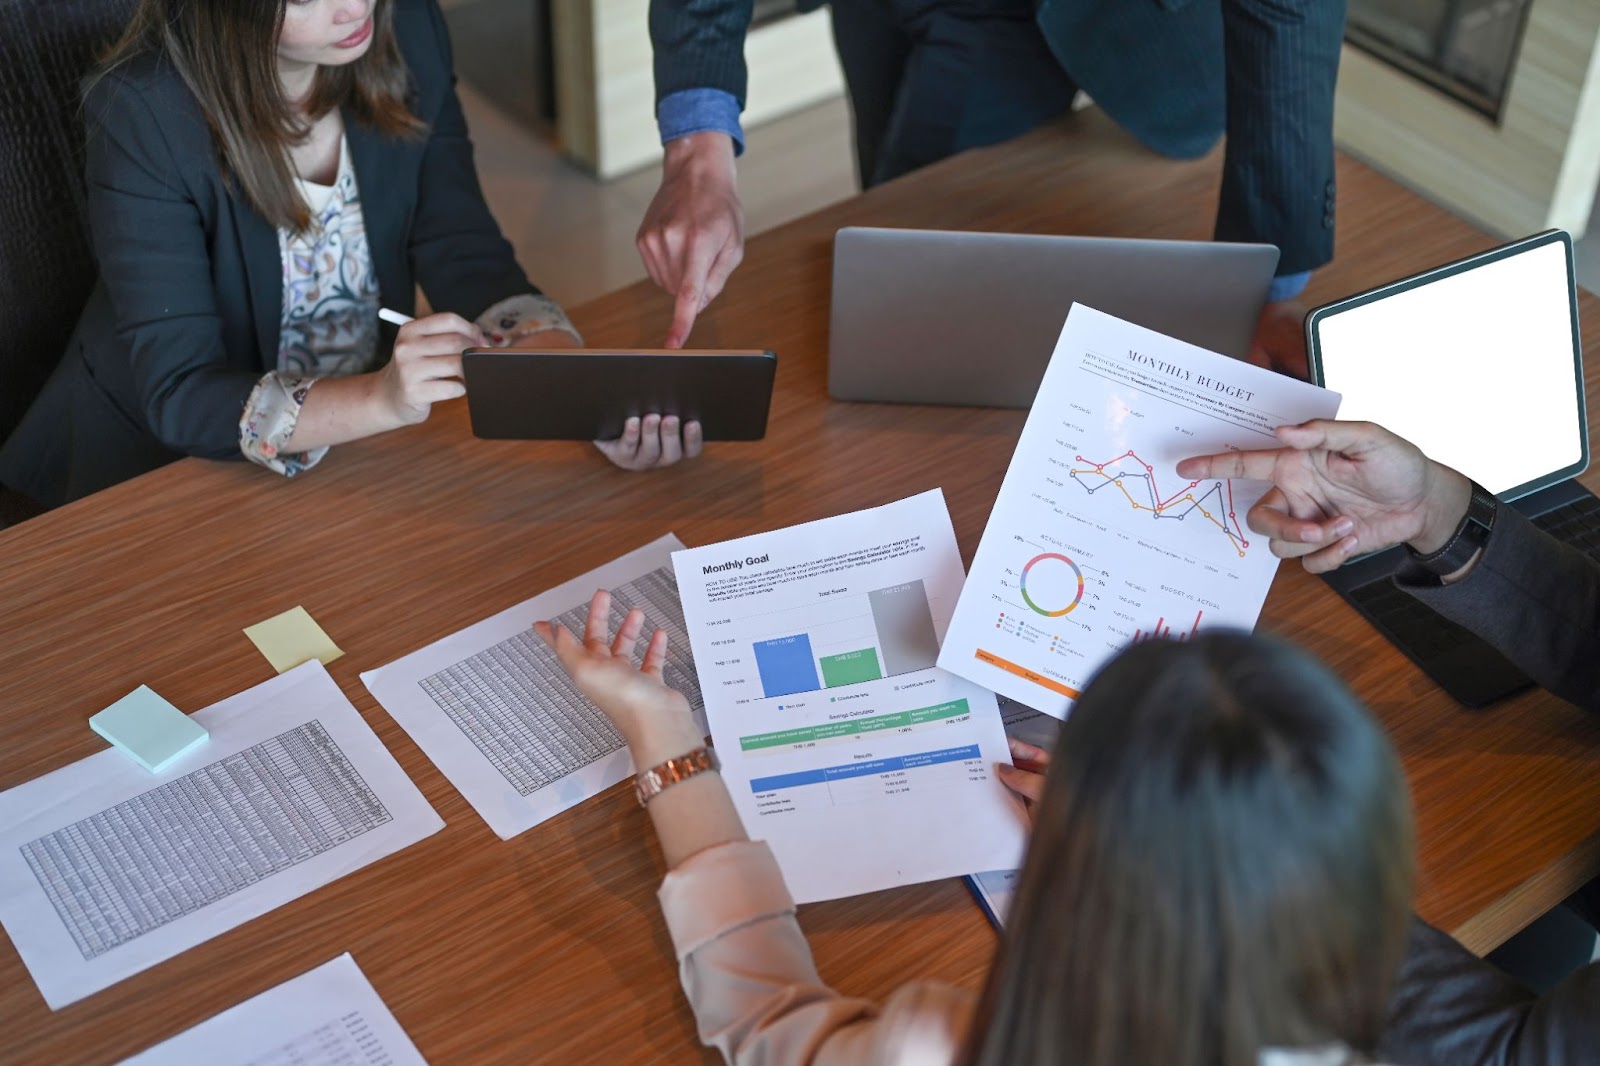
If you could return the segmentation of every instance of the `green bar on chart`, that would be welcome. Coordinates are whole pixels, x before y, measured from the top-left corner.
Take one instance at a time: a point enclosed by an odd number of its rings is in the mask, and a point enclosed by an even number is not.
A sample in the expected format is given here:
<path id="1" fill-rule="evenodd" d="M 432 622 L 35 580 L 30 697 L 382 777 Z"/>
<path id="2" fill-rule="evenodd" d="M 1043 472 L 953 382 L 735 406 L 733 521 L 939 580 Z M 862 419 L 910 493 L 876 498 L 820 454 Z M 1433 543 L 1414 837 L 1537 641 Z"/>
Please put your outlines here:
<path id="1" fill-rule="evenodd" d="M 879 679 L 882 675 L 876 650 L 871 648 L 824 657 L 819 660 L 826 689 Z"/>

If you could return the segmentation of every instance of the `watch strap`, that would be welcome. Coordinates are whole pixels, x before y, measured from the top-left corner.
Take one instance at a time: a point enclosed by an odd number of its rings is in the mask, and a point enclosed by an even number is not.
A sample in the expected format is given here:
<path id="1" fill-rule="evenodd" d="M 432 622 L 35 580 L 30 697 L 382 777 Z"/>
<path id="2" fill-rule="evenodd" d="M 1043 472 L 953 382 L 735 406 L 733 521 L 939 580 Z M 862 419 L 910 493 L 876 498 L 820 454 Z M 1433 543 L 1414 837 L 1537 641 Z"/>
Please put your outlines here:
<path id="1" fill-rule="evenodd" d="M 1452 535 L 1440 549 L 1424 555 L 1407 546 L 1407 550 L 1414 563 L 1438 578 L 1443 578 L 1464 568 L 1485 545 L 1494 526 L 1499 504 L 1498 498 L 1473 480 L 1467 510 Z"/>
<path id="2" fill-rule="evenodd" d="M 673 785 L 704 772 L 720 770 L 720 762 L 714 750 L 708 746 L 703 746 L 667 760 L 635 776 L 635 792 L 641 807 L 645 806 L 652 798 Z"/>

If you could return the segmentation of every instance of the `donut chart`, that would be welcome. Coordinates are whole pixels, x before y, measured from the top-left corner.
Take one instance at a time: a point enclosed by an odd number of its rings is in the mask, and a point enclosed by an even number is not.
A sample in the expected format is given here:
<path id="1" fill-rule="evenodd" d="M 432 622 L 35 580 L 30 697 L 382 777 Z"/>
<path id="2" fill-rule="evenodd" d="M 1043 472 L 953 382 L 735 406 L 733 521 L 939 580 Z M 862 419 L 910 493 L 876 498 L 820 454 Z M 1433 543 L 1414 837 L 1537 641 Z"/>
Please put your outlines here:
<path id="1" fill-rule="evenodd" d="M 1083 575 L 1075 562 L 1064 554 L 1050 552 L 1036 555 L 1023 567 L 1019 581 L 1019 590 L 1024 601 L 1031 610 L 1046 617 L 1057 618 L 1065 616 L 1077 607 L 1082 600 L 1085 586 Z M 1066 589 L 1070 588 L 1073 578 L 1077 584 L 1069 602 L 1062 606 L 1056 606 L 1067 598 Z M 1029 583 L 1030 574 L 1034 575 L 1034 594 L 1030 596 Z M 1060 563 L 1070 570 L 1070 574 L 1061 571 Z"/>

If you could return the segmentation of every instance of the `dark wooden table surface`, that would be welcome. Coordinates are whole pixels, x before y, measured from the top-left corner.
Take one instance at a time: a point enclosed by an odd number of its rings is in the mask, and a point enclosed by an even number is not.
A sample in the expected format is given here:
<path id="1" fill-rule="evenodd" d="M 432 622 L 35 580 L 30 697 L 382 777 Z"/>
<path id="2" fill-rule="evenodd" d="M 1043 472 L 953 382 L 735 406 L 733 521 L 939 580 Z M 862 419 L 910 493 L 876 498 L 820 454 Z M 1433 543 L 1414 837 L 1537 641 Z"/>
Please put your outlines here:
<path id="1" fill-rule="evenodd" d="M 60 1012 L 49 1012 L 13 950 L 0 947 L 0 1062 L 112 1063 L 349 949 L 432 1063 L 647 1062 L 695 1057 L 696 1042 L 654 899 L 660 860 L 632 794 L 619 787 L 509 842 L 500 842 L 360 684 L 358 675 L 672 530 L 695 545 L 856 509 L 942 486 L 963 551 L 970 560 L 1023 422 L 1024 412 L 830 403 L 825 388 L 831 235 L 846 224 L 1202 239 L 1210 235 L 1220 157 L 1182 164 L 1151 157 L 1091 110 L 1007 146 L 971 153 L 751 240 L 746 261 L 695 331 L 697 347 L 771 347 L 781 356 L 768 440 L 714 446 L 697 462 L 647 476 L 612 470 L 588 446 L 476 441 L 458 403 L 421 426 L 335 449 L 321 467 L 291 483 L 248 465 L 187 460 L 0 534 L 0 787 L 10 787 L 102 748 L 85 719 L 141 682 L 191 711 L 266 679 L 272 672 L 240 630 L 301 603 L 348 653 L 330 672 L 448 824 L 423 842 Z M 1421 914 L 1486 951 L 1600 870 L 1600 721 L 1537 692 L 1481 713 L 1457 707 L 1316 579 L 1285 565 L 1275 581 L 1261 625 L 1301 641 L 1331 663 L 1375 709 L 1402 753 L 1419 812 Z M 996 938 L 960 882 L 949 881 L 806 907 L 801 914 L 824 976 L 846 993 L 882 997 L 912 974 L 977 987 Z M 1306 298 L 1312 305 L 1497 243 L 1351 159 L 1340 159 L 1338 258 L 1316 274 Z M 670 300 L 643 283 L 579 308 L 574 316 L 595 345 L 655 345 L 670 321 Z M 1600 344 L 1600 301 L 1584 296 L 1585 343 Z"/>

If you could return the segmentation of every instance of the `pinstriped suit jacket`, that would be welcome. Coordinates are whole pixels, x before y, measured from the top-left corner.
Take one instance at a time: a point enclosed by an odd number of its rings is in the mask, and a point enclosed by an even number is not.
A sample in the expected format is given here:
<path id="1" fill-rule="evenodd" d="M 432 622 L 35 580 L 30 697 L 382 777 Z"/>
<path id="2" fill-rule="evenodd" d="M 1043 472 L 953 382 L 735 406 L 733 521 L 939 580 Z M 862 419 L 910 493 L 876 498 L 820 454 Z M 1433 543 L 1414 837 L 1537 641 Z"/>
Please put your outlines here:
<path id="1" fill-rule="evenodd" d="M 1293 274 L 1320 266 L 1332 259 L 1334 213 L 1333 100 L 1346 0 L 1041 0 L 1036 20 L 1062 68 L 1112 117 L 1156 152 L 1190 158 L 1205 153 L 1225 131 L 1229 134 L 1215 234 L 1219 240 L 1264 241 L 1280 247 L 1279 274 Z M 720 88 L 744 102 L 746 83 L 743 46 L 752 0 L 651 0 L 650 25 L 654 45 L 657 99 L 688 88 Z M 820 6 L 821 0 L 801 0 L 803 9 Z"/>

